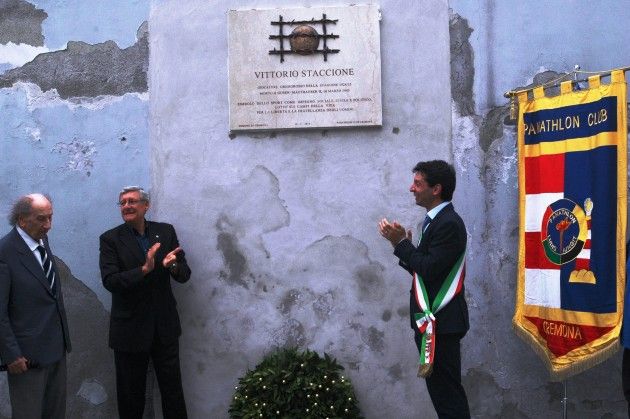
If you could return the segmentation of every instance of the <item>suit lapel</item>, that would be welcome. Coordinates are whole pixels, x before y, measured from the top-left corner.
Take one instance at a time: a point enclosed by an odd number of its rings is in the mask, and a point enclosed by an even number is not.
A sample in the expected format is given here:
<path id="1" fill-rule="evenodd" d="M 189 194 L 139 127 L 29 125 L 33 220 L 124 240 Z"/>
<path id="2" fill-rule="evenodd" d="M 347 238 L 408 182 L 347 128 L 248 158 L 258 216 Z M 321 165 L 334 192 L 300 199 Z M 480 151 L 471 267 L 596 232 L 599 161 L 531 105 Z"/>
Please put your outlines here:
<path id="1" fill-rule="evenodd" d="M 124 224 L 120 226 L 119 233 L 119 240 L 123 243 L 139 262 L 144 263 L 145 261 L 145 256 L 142 251 L 138 243 L 136 238 L 134 236 L 132 230 L 126 225 Z"/>
<path id="2" fill-rule="evenodd" d="M 18 258 L 24 267 L 35 277 L 51 296 L 53 295 L 50 289 L 48 281 L 44 273 L 43 268 L 17 231 L 17 229 L 14 229 L 13 241 L 14 241 L 15 248 L 18 254 Z M 46 246 L 49 257 L 53 257 L 50 249 Z"/>
<path id="3" fill-rule="evenodd" d="M 426 229 L 423 233 L 421 237 L 420 243 L 424 242 L 426 238 L 428 238 L 432 229 L 435 225 L 439 223 L 440 218 L 449 212 L 453 210 L 453 206 L 452 203 L 450 203 L 443 208 L 442 208 L 431 221 L 428 225 Z"/>
<path id="4" fill-rule="evenodd" d="M 155 259 L 157 265 L 157 261 L 161 261 L 169 250 L 165 246 L 163 232 L 159 225 L 150 221 L 146 221 L 147 225 L 147 231 L 149 242 L 149 247 L 153 246 L 154 244 L 159 242 L 162 244 L 159 249 L 156 253 Z"/>
<path id="5" fill-rule="evenodd" d="M 158 225 L 149 221 L 146 221 L 148 238 L 149 238 L 150 247 L 154 245 L 155 243 L 160 242 L 161 242 L 161 238 L 160 233 L 161 233 L 158 228 Z"/>

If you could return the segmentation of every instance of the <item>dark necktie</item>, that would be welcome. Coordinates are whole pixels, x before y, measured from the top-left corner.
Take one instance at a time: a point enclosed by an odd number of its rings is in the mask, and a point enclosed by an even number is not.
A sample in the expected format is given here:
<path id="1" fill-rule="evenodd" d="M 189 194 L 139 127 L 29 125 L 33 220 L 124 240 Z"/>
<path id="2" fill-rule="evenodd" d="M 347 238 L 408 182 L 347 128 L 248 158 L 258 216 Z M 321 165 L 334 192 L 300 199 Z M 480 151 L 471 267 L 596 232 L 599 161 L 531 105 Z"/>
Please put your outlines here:
<path id="1" fill-rule="evenodd" d="M 432 220 L 431 217 L 430 217 L 427 215 L 424 220 L 422 228 L 422 233 L 424 234 L 428 226 Z"/>
<path id="2" fill-rule="evenodd" d="M 40 245 L 37 248 L 40 254 L 42 262 L 42 266 L 46 277 L 48 281 L 50 289 L 53 295 L 56 294 L 55 277 L 55 272 L 53 266 L 49 257 L 44 247 Z"/>

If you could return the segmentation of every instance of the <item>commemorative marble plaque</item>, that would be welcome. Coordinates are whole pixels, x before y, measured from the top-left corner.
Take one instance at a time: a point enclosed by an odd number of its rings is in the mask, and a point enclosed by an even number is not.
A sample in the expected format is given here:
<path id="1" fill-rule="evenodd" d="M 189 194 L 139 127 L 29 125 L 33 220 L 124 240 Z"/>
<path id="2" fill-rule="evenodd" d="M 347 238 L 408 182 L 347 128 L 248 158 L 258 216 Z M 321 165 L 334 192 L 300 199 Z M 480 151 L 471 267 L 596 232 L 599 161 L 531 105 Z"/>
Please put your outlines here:
<path id="1" fill-rule="evenodd" d="M 376 5 L 356 5 L 352 6 L 274 9 L 230 10 L 228 14 L 229 70 L 229 113 L 231 130 L 258 130 L 320 128 L 382 125 L 379 11 Z"/>

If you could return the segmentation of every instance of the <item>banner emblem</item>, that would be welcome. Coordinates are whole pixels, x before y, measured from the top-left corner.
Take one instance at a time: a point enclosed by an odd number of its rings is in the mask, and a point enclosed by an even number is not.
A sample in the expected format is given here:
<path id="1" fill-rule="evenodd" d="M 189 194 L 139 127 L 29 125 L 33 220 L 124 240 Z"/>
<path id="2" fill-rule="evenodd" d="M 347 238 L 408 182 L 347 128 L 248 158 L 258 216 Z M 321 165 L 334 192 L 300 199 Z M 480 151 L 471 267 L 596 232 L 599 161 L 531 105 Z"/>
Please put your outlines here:
<path id="1" fill-rule="evenodd" d="M 586 216 L 581 207 L 568 199 L 564 198 L 556 201 L 547 207 L 543 219 L 541 230 L 543 237 L 542 243 L 544 248 L 545 254 L 549 261 L 557 265 L 562 265 L 575 260 L 583 248 L 586 240 L 587 232 Z"/>

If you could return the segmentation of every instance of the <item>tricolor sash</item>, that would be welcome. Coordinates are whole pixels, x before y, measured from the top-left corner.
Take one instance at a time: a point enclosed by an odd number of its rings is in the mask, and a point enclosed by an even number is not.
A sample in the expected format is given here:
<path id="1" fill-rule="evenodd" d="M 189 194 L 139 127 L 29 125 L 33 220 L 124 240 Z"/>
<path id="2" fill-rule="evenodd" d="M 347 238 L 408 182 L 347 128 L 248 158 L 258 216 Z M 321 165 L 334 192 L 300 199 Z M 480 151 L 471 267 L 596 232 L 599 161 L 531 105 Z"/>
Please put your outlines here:
<path id="1" fill-rule="evenodd" d="M 625 275 L 625 243 L 627 200 L 627 107 L 625 75 L 623 71 L 612 71 L 610 83 L 604 85 L 598 76 L 588 77 L 588 89 L 574 91 L 571 81 L 561 83 L 559 96 L 546 97 L 542 87 L 534 88 L 532 100 L 525 91 L 517 93 L 519 102 L 518 141 L 519 191 L 519 252 L 516 305 L 513 323 L 517 332 L 545 361 L 553 379 L 560 380 L 585 370 L 607 358 L 617 350 L 623 307 Z"/>
<path id="2" fill-rule="evenodd" d="M 462 289 L 465 273 L 465 256 L 466 252 L 464 251 L 455 264 L 449 273 L 431 306 L 423 279 L 418 274 L 414 272 L 413 277 L 413 294 L 417 304 L 422 312 L 415 314 L 415 320 L 418 330 L 422 337 L 419 350 L 420 354 L 420 363 L 419 374 L 424 378 L 428 377 L 432 371 L 435 350 L 436 338 L 435 331 L 436 321 L 435 314 L 448 304 Z"/>

